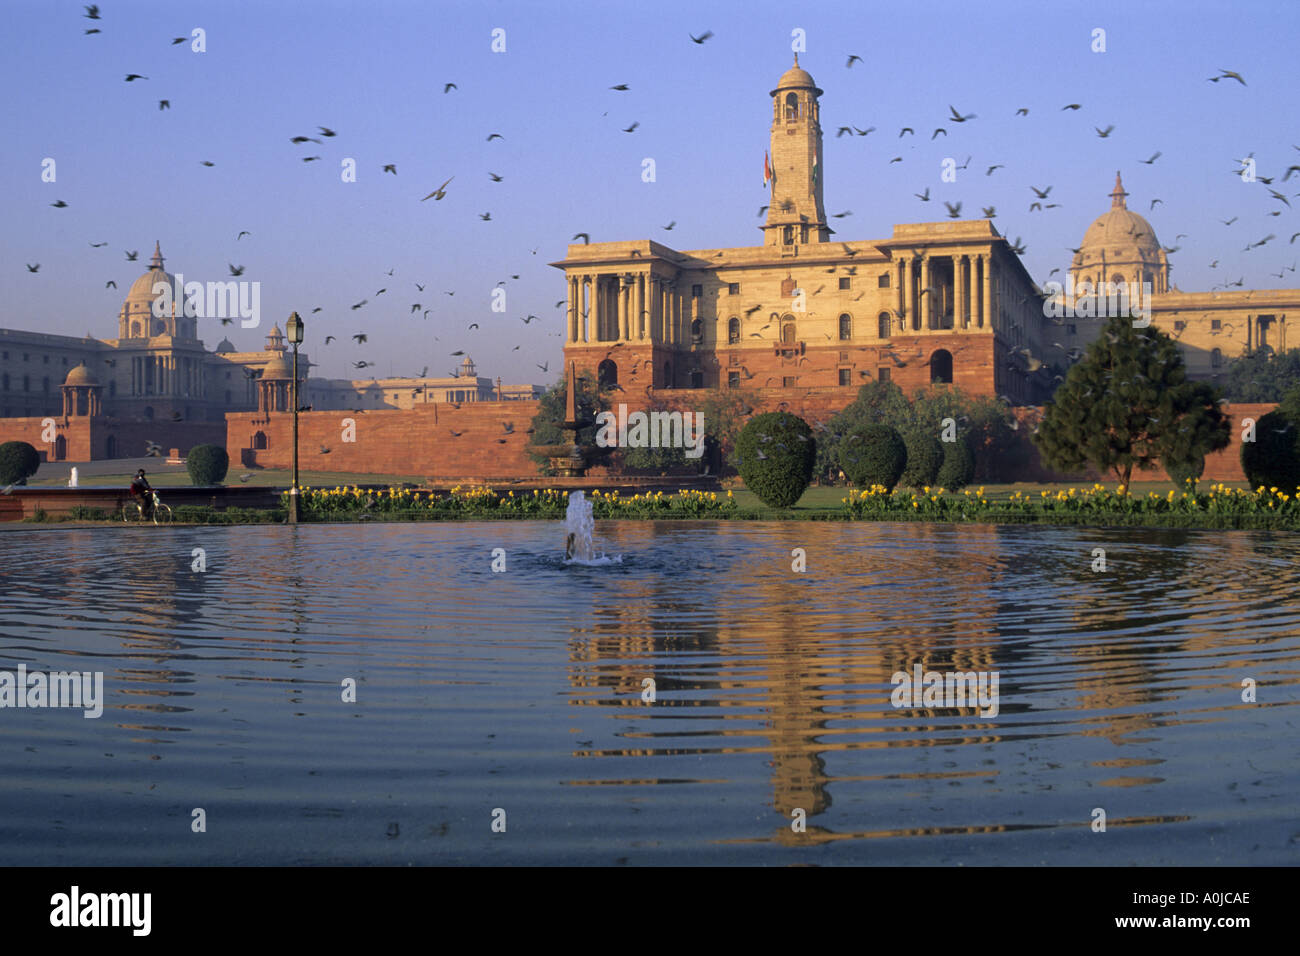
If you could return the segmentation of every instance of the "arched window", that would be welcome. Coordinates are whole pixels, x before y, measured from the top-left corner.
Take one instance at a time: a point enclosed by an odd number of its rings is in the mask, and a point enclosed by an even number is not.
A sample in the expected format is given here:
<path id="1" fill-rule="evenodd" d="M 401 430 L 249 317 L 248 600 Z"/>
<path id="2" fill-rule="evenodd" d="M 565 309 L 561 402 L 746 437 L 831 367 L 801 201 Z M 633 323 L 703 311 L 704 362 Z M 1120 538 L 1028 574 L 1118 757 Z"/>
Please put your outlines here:
<path id="1" fill-rule="evenodd" d="M 931 356 L 930 363 L 930 383 L 953 383 L 953 363 L 951 353 L 946 350 L 940 349 Z"/>
<path id="2" fill-rule="evenodd" d="M 890 338 L 892 331 L 892 318 L 889 312 L 881 312 L 878 316 L 878 336 L 882 339 Z"/>
<path id="3" fill-rule="evenodd" d="M 690 331 L 693 344 L 701 344 L 703 340 L 702 324 L 700 319 L 697 318 L 691 321 Z"/>
<path id="4" fill-rule="evenodd" d="M 253 436 L 253 448 L 256 450 L 264 450 L 268 448 L 268 439 L 266 433 L 259 431 Z"/>
<path id="5" fill-rule="evenodd" d="M 1220 349 L 1216 348 L 1211 351 L 1211 368 L 1220 368 L 1222 364 L 1222 353 Z"/>
<path id="6" fill-rule="evenodd" d="M 799 101 L 796 93 L 790 91 L 785 99 L 785 105 L 786 121 L 791 122 L 796 121 L 799 117 Z"/>
<path id="7" fill-rule="evenodd" d="M 610 359 L 606 359 L 598 364 L 598 388 L 602 390 L 606 389 L 618 384 L 618 371 L 616 363 Z"/>
<path id="8" fill-rule="evenodd" d="M 852 339 L 852 322 L 851 317 L 847 314 L 841 314 L 839 318 L 839 340 L 846 341 Z"/>
<path id="9" fill-rule="evenodd" d="M 738 317 L 731 317 L 728 323 L 728 340 L 729 344 L 738 344 L 740 341 L 740 325 Z"/>
<path id="10" fill-rule="evenodd" d="M 131 322 L 130 333 L 130 338 L 139 338 L 141 335 L 141 326 L 139 321 Z"/>
<path id="11" fill-rule="evenodd" d="M 64 435 L 57 435 L 55 443 L 55 460 L 65 460 L 67 456 L 67 443 Z"/>
<path id="12" fill-rule="evenodd" d="M 794 322 L 787 322 L 782 326 L 781 335 L 781 340 L 784 345 L 793 345 L 795 342 L 796 330 Z"/>

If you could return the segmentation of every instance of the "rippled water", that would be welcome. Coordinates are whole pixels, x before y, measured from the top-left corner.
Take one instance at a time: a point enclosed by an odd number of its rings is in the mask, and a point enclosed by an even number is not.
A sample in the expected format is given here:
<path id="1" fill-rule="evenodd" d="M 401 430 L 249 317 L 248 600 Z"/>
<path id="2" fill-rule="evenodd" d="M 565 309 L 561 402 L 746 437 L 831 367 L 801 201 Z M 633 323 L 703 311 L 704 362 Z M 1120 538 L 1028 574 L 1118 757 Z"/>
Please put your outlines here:
<path id="1" fill-rule="evenodd" d="M 98 721 L 71 710 L 0 709 L 0 860 L 8 864 L 415 863 L 1294 864 L 1300 851 L 1297 787 L 1300 546 L 1290 534 L 861 523 L 597 523 L 597 546 L 624 560 L 600 568 L 564 564 L 560 522 L 275 527 L 28 529 L 0 532 L 0 669 L 104 671 L 105 708 Z M 919 663 L 931 671 L 997 671 L 999 714 L 981 718 L 973 708 L 893 708 L 891 674 Z M 1244 678 L 1257 682 L 1257 703 L 1242 702 Z M 356 703 L 341 700 L 344 679 L 356 679 Z M 806 551 L 807 571 L 792 572 L 793 549 Z M 206 811 L 206 832 L 192 832 L 193 809 Z M 205 549 L 206 572 L 192 571 L 193 549 Z M 1106 811 L 1106 833 L 1092 831 L 1095 808 Z M 796 807 L 806 814 L 806 833 L 791 829 Z M 494 548 L 504 549 L 506 571 L 493 572 Z M 1106 571 L 1094 571 L 1094 548 L 1105 548 Z M 492 832 L 495 809 L 505 810 L 505 832 Z"/>

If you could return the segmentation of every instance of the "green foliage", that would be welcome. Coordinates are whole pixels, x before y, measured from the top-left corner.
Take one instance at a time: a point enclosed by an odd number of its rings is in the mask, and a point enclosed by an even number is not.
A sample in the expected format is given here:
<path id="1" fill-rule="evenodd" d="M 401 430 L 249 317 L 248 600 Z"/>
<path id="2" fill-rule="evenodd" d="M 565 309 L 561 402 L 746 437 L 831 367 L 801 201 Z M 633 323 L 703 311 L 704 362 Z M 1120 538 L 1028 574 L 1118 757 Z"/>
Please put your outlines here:
<path id="1" fill-rule="evenodd" d="M 808 425 L 800 418 L 783 412 L 761 414 L 750 420 L 741 431 L 736 446 L 740 474 L 747 488 L 769 507 L 788 508 L 800 499 L 810 483 L 816 455 L 816 442 Z"/>
<path id="2" fill-rule="evenodd" d="M 1170 464 L 1166 466 L 1166 470 L 1171 480 L 1180 488 L 1184 487 L 1190 482 L 1194 483 L 1199 480 L 1204 470 L 1205 461 L 1203 456 L 1199 456 L 1190 461 L 1177 464 Z"/>
<path id="3" fill-rule="evenodd" d="M 1275 353 L 1272 349 L 1265 347 L 1229 362 L 1226 371 L 1225 395 L 1233 402 L 1252 403 L 1279 402 L 1287 390 L 1300 384 L 1300 349 L 1292 349 L 1282 353 Z"/>
<path id="4" fill-rule="evenodd" d="M 839 456 L 841 466 L 852 483 L 864 488 L 871 488 L 878 485 L 890 492 L 896 486 L 907 464 L 907 448 L 903 438 L 895 428 L 881 423 L 867 423 L 861 425 L 849 435 L 841 445 Z"/>
<path id="5" fill-rule="evenodd" d="M 1277 410 L 1267 413 L 1256 422 L 1255 441 L 1242 441 L 1241 461 L 1246 477 L 1252 488 L 1278 488 L 1290 494 L 1295 493 L 1300 483 L 1300 430 L 1297 426 L 1297 419 L 1290 417 L 1281 406 Z"/>
<path id="6" fill-rule="evenodd" d="M 531 423 L 533 431 L 530 446 L 561 445 L 569 440 L 561 425 L 564 420 L 567 397 L 567 375 L 541 397 L 539 408 Z M 577 433 L 578 445 L 594 448 L 596 431 L 595 420 L 596 414 L 609 408 L 604 394 L 600 393 L 592 380 L 584 376 L 577 376 L 577 419 L 586 423 Z M 548 456 L 535 451 L 530 447 L 527 453 L 539 467 L 539 473 L 552 474 Z"/>
<path id="7" fill-rule="evenodd" d="M 951 442 L 941 442 L 943 453 L 943 460 L 935 480 L 940 487 L 950 491 L 958 491 L 973 482 L 975 471 L 975 458 L 966 441 L 959 437 Z"/>
<path id="8" fill-rule="evenodd" d="M 846 437 L 862 425 L 877 423 L 889 425 L 904 434 L 916 429 L 939 435 L 946 432 L 946 420 L 950 419 L 958 437 L 966 440 L 975 459 L 976 479 L 989 482 L 1018 477 L 1028 461 L 1028 449 L 1017 431 L 1017 423 L 1005 405 L 990 397 L 969 395 L 952 385 L 917 389 L 910 402 L 893 382 L 871 382 L 861 387 L 856 400 L 827 422 L 826 432 L 820 434 L 817 473 L 825 478 L 834 478 L 840 470 L 848 472 L 839 456 Z"/>
<path id="9" fill-rule="evenodd" d="M 186 466 L 193 484 L 197 486 L 209 486 L 220 485 L 226 477 L 229 465 L 229 457 L 225 449 L 215 445 L 206 444 L 193 447 L 186 456 Z"/>
<path id="10" fill-rule="evenodd" d="M 736 444 L 741 430 L 759 402 L 758 397 L 751 391 L 737 388 L 721 390 L 711 393 L 696 410 L 703 415 L 706 438 L 706 459 L 715 455 L 725 470 L 738 471 Z"/>
<path id="11" fill-rule="evenodd" d="M 95 521 L 107 519 L 111 517 L 103 509 L 77 505 L 70 508 L 68 512 L 68 520 L 88 520 Z"/>
<path id="12" fill-rule="evenodd" d="M 288 511 L 277 509 L 258 509 L 230 508 L 219 510 L 200 505 L 184 505 L 174 508 L 174 518 L 176 522 L 185 523 L 223 525 L 268 523 L 278 523 L 285 520 Z"/>
<path id="13" fill-rule="evenodd" d="M 935 480 L 943 461 L 944 455 L 943 448 L 933 432 L 928 431 L 921 427 L 909 428 L 902 436 L 906 449 L 906 464 L 900 479 L 903 484 L 915 488 L 927 487 L 936 484 Z"/>
<path id="14" fill-rule="evenodd" d="M 39 454 L 31 444 L 23 441 L 10 441 L 0 444 L 0 485 L 25 484 L 27 478 L 35 474 L 40 464 Z"/>
<path id="15" fill-rule="evenodd" d="M 1048 467 L 1068 472 L 1082 470 L 1090 465 L 1110 471 L 1127 486 L 1134 468 L 1149 470 L 1164 462 L 1165 468 L 1189 465 L 1197 458 L 1228 445 L 1230 426 L 1218 403 L 1218 391 L 1211 385 L 1189 380 L 1177 346 L 1170 337 L 1153 326 L 1134 328 L 1132 316 L 1112 317 L 1080 362 L 1074 365 L 1048 405 L 1034 441 Z"/>
<path id="16" fill-rule="evenodd" d="M 473 518 L 520 518 L 561 519 L 567 512 L 569 492 L 552 489 L 501 493 L 485 487 L 453 488 L 446 492 L 426 492 L 405 488 L 355 488 L 301 489 L 300 514 L 305 521 L 362 520 L 398 521 Z M 648 492 L 625 498 L 617 492 L 592 491 L 589 496 L 595 519 L 653 517 L 729 517 L 738 511 L 733 495 L 687 489 L 671 494 Z M 191 520 L 186 508 L 178 510 L 177 520 Z M 287 507 L 287 492 L 280 497 Z"/>

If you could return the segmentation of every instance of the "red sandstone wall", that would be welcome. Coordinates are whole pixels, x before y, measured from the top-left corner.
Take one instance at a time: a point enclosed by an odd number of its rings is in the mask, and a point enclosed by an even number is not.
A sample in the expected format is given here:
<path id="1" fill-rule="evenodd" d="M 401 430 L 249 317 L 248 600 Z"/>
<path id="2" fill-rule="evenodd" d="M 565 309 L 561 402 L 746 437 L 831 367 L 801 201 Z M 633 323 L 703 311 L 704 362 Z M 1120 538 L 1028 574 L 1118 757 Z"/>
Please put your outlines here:
<path id="1" fill-rule="evenodd" d="M 405 474 L 435 478 L 493 479 L 537 476 L 537 467 L 524 450 L 531 436 L 527 432 L 540 404 L 536 401 L 464 403 L 459 408 L 446 404 L 432 404 L 411 409 L 341 410 L 299 413 L 299 465 L 300 469 L 379 474 Z M 290 468 L 292 456 L 292 415 L 288 413 L 228 413 L 226 445 L 234 467 Z M 344 441 L 346 419 L 355 421 L 355 441 Z M 255 449 L 255 436 L 259 431 L 266 436 L 267 448 Z M 512 424 L 514 433 L 506 433 L 505 424 Z"/>
<path id="2" fill-rule="evenodd" d="M 147 443 L 151 441 L 162 447 L 164 456 L 176 447 L 183 456 L 193 447 L 199 444 L 225 445 L 226 427 L 220 423 L 155 421 L 119 421 L 114 419 L 78 417 L 68 418 L 49 416 L 55 418 L 55 438 L 64 437 L 66 444 L 65 454 L 60 459 L 56 456 L 54 443 L 43 441 L 45 417 L 32 417 L 0 419 L 0 443 L 7 441 L 25 441 L 33 445 L 47 461 L 61 460 L 75 462 L 108 459 L 109 437 L 115 438 L 115 458 L 132 458 L 146 456 Z"/>

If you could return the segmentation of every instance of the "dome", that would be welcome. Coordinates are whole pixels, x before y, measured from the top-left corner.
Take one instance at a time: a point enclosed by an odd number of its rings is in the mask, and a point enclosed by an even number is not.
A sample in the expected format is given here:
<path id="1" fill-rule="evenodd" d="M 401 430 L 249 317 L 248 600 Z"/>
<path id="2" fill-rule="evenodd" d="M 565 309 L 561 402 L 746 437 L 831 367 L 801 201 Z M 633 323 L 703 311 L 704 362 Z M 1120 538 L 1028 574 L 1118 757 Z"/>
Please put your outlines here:
<path id="1" fill-rule="evenodd" d="M 237 351 L 234 345 L 230 342 L 228 338 L 224 338 L 215 348 L 215 352 L 219 354 L 230 353 Z"/>
<path id="2" fill-rule="evenodd" d="M 809 73 L 799 67 L 796 53 L 794 66 L 783 74 L 778 83 L 777 88 L 771 91 L 771 95 L 775 95 L 777 91 L 791 89 L 811 89 L 818 96 L 822 95 L 822 90 L 818 89 Z"/>
<path id="3" fill-rule="evenodd" d="M 63 384 L 77 386 L 95 386 L 100 384 L 83 361 L 83 362 L 70 370 Z"/>
<path id="4" fill-rule="evenodd" d="M 263 369 L 262 376 L 263 380 L 288 380 L 293 378 L 293 371 L 291 362 L 281 353 L 269 360 Z"/>
<path id="5" fill-rule="evenodd" d="M 1144 217 L 1127 209 L 1124 197 L 1128 195 L 1123 188 L 1118 172 L 1115 189 L 1111 194 L 1113 206 L 1090 225 L 1085 234 L 1077 258 L 1080 262 L 1098 260 L 1104 255 L 1108 262 L 1154 261 L 1159 259 L 1161 247 L 1152 226 Z"/>
<path id="6" fill-rule="evenodd" d="M 169 287 L 174 288 L 175 277 L 163 269 L 164 261 L 159 246 L 157 242 L 149 270 L 133 282 L 126 296 L 126 305 L 142 303 L 149 306 L 158 297 L 158 293 L 153 289 L 158 282 L 165 282 Z"/>

